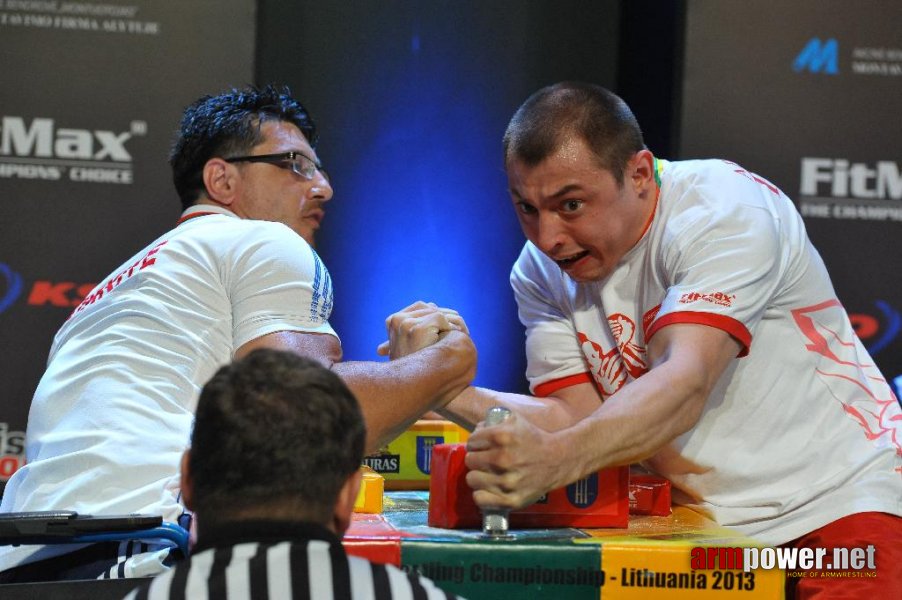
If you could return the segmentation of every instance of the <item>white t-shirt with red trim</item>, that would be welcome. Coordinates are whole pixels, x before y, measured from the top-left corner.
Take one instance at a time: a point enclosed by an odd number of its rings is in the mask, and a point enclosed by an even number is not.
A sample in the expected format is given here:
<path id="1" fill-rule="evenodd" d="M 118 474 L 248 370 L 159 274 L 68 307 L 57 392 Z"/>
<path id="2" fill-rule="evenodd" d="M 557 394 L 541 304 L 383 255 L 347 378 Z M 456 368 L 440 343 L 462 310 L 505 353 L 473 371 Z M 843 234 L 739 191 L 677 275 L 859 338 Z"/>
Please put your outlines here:
<path id="1" fill-rule="evenodd" d="M 96 515 L 140 512 L 160 515 L 174 522 L 184 510 L 178 500 L 179 460 L 188 443 L 199 391 L 217 369 L 232 360 L 235 350 L 255 338 L 278 331 L 296 331 L 336 335 L 328 322 L 332 307 L 332 287 L 329 273 L 312 248 L 299 235 L 281 223 L 241 219 L 221 207 L 200 205 L 187 209 L 179 225 L 150 244 L 106 277 L 73 312 L 54 338 L 46 371 L 38 386 L 30 409 L 26 440 L 26 465 L 14 474 L 6 486 L 0 511 L 70 510 Z M 20 562 L 37 547 L 0 547 L 0 570 Z"/>
<path id="2" fill-rule="evenodd" d="M 674 482 L 675 500 L 703 511 L 719 522 L 770 544 L 784 543 L 846 515 L 872 510 L 902 515 L 902 418 L 897 398 L 858 339 L 834 291 L 824 264 L 807 237 L 802 220 L 791 201 L 772 184 L 728 161 L 658 162 L 661 185 L 656 214 L 642 238 L 605 281 L 577 284 L 529 242 L 512 270 L 511 280 L 527 335 L 528 376 L 532 392 L 543 397 L 572 384 L 593 380 L 604 398 L 648 371 L 647 342 L 660 328 L 676 323 L 696 323 L 723 329 L 741 343 L 744 348 L 716 385 L 696 426 L 671 442 L 645 464 Z"/>

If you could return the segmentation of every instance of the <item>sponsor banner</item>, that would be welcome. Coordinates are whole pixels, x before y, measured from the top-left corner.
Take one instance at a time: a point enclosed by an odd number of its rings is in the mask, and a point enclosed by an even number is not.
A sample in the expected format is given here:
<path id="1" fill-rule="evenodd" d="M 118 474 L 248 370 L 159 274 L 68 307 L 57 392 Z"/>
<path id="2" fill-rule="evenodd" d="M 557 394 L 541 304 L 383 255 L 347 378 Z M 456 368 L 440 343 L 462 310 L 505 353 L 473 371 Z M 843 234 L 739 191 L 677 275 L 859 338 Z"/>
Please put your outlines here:
<path id="1" fill-rule="evenodd" d="M 469 435 L 465 429 L 449 421 L 422 419 L 414 423 L 404 432 L 379 451 L 363 458 L 363 464 L 382 475 L 386 479 L 385 488 L 390 490 L 403 489 L 429 489 L 433 449 L 437 444 L 465 442 Z"/>
<path id="2" fill-rule="evenodd" d="M 894 265 L 902 263 L 902 164 L 897 123 L 902 107 L 902 53 L 897 24 L 902 17 L 902 4 L 893 0 L 865 0 L 853 4 L 839 0 L 801 0 L 790 3 L 738 0 L 699 1 L 687 4 L 683 91 L 680 120 L 679 158 L 728 158 L 774 183 L 795 201 L 812 241 L 824 259 L 841 302 L 848 312 L 859 336 L 888 380 L 902 374 L 902 339 L 899 335 L 902 305 L 902 281 L 894 274 Z M 789 27 L 773 28 L 774 22 L 791 23 Z"/>
<path id="3" fill-rule="evenodd" d="M 849 42 L 841 45 L 836 37 L 825 38 L 811 37 L 795 58 L 792 65 L 794 71 L 833 75 L 839 75 L 842 71 L 852 76 L 902 77 L 902 46 L 896 45 L 863 46 L 856 43 L 858 37 L 848 37 Z"/>
<path id="4" fill-rule="evenodd" d="M 885 160 L 870 162 L 853 162 L 845 158 L 828 158 L 802 157 L 801 162 L 801 181 L 798 199 L 800 213 L 810 219 L 861 220 L 902 222 L 902 169 L 897 161 Z"/>
<path id="5" fill-rule="evenodd" d="M 0 350 L 5 392 L 0 401 L 0 419 L 13 431 L 24 430 L 31 397 L 42 373 L 54 333 L 92 291 L 125 258 L 175 224 L 181 209 L 172 184 L 166 157 L 183 108 L 199 96 L 253 81 L 256 3 L 251 0 L 200 0 L 188 3 L 161 3 L 144 0 L 69 1 L 61 0 L 0 0 L 0 50 L 4 63 L 0 81 L 4 96 L 0 112 L 0 337 L 7 342 Z M 217 31 L 214 37 L 196 35 L 200 31 Z"/>
<path id="6" fill-rule="evenodd" d="M 133 121 L 125 131 L 89 130 L 58 126 L 54 119 L 37 117 L 28 122 L 21 116 L 3 115 L 0 119 L 0 178 L 38 179 L 54 181 L 65 179 L 79 183 L 102 183 L 131 185 L 133 181 L 132 156 L 125 145 L 134 137 L 147 135 L 147 125 L 146 121 Z"/>

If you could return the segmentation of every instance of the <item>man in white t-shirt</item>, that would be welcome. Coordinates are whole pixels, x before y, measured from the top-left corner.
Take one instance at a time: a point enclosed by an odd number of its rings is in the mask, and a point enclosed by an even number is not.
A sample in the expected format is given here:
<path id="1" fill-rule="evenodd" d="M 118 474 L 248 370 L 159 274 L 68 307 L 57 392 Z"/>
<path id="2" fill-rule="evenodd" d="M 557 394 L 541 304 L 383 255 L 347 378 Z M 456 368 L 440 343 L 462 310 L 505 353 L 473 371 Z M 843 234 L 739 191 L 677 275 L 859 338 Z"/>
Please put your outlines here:
<path id="1" fill-rule="evenodd" d="M 766 543 L 816 547 L 875 545 L 878 577 L 867 582 L 902 597 L 902 417 L 898 401 L 856 335 L 791 201 L 771 183 L 733 163 L 717 160 L 670 162 L 656 159 L 645 147 L 636 119 L 620 98 L 598 86 L 567 82 L 538 91 L 513 116 L 503 140 L 511 196 L 527 242 L 510 276 L 525 329 L 531 397 L 472 388 L 441 411 L 459 421 L 475 424 L 492 404 L 508 406 L 515 416 L 502 425 L 476 430 L 469 440 L 468 477 L 479 505 L 515 508 L 601 468 L 638 462 L 673 481 L 676 500 Z M 837 581 L 806 578 L 798 592 L 824 585 L 839 593 Z M 849 580 L 863 597 L 862 579 Z"/>
<path id="2" fill-rule="evenodd" d="M 31 406 L 26 437 L 26 465 L 7 482 L 0 512 L 68 510 L 86 514 L 151 513 L 176 522 L 185 511 L 179 497 L 179 458 L 188 441 L 198 394 L 204 382 L 221 366 L 258 348 L 286 350 L 318 360 L 341 376 L 360 401 L 367 425 L 367 450 L 374 451 L 404 430 L 420 415 L 449 401 L 470 383 L 475 373 L 475 351 L 458 314 L 419 301 L 387 320 L 391 362 L 341 362 L 341 342 L 329 324 L 333 295 L 330 275 L 311 245 L 333 189 L 315 153 L 316 131 L 307 111 L 286 92 L 270 86 L 260 90 L 251 88 L 202 98 L 186 109 L 170 159 L 176 189 L 185 208 L 178 224 L 117 268 L 86 296 L 57 334 Z M 164 568 L 169 552 L 95 545 L 83 548 L 73 545 L 0 547 L 0 581 L 149 575 Z"/>

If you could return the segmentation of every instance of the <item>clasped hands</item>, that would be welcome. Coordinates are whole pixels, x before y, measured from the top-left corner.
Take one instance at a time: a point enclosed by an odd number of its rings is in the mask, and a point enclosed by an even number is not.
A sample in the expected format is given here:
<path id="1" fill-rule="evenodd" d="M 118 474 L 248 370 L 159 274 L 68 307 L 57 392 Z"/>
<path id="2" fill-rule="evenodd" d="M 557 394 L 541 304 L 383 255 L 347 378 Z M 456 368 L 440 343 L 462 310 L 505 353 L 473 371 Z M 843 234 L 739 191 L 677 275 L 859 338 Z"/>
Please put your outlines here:
<path id="1" fill-rule="evenodd" d="M 377 354 L 388 357 L 393 360 L 414 353 L 443 339 L 451 332 L 456 331 L 469 335 L 469 331 L 463 319 L 456 310 L 440 307 L 435 304 L 418 301 L 387 317 L 386 324 L 388 339 L 377 347 Z"/>
<path id="2" fill-rule="evenodd" d="M 474 502 L 483 507 L 520 508 L 535 501 L 551 488 L 549 484 L 555 484 L 560 470 L 557 453 L 549 451 L 550 434 L 514 414 L 502 424 L 486 427 L 481 422 L 469 438 L 466 463 L 470 471 L 467 475 L 467 482 L 474 491 Z M 469 341 L 469 331 L 463 318 L 453 309 L 439 307 L 435 304 L 419 301 L 387 317 L 386 326 L 389 339 L 377 348 L 378 354 L 395 359 L 414 353 L 459 332 Z"/>

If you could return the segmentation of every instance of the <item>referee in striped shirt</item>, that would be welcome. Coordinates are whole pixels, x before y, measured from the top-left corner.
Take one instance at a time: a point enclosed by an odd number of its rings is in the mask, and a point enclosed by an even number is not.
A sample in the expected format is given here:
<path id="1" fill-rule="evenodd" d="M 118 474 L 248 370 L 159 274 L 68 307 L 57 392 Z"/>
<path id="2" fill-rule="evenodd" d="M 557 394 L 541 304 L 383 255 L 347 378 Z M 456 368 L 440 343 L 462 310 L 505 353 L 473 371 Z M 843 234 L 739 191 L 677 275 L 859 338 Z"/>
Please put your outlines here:
<path id="1" fill-rule="evenodd" d="M 287 352 L 261 349 L 219 370 L 201 391 L 190 448 L 183 456 L 181 474 L 182 498 L 195 515 L 198 536 L 192 557 L 128 594 L 127 600 L 200 599 L 437 599 L 456 598 L 425 578 L 345 554 L 340 537 L 348 528 L 361 478 L 358 470 L 364 451 L 365 425 L 355 397 L 338 376 L 316 362 Z"/>

